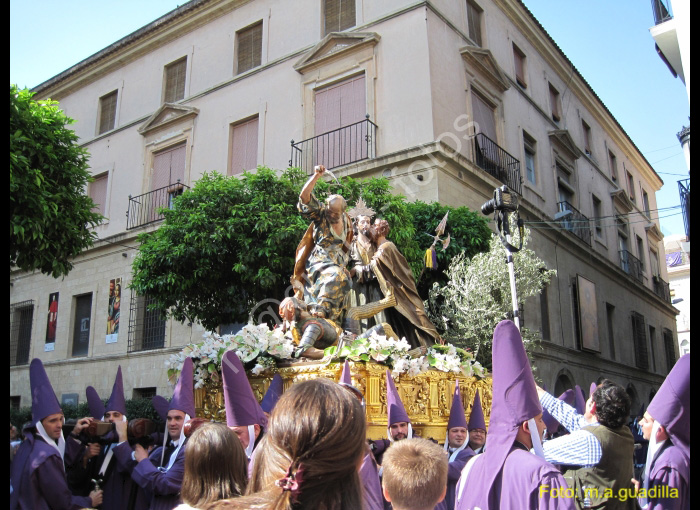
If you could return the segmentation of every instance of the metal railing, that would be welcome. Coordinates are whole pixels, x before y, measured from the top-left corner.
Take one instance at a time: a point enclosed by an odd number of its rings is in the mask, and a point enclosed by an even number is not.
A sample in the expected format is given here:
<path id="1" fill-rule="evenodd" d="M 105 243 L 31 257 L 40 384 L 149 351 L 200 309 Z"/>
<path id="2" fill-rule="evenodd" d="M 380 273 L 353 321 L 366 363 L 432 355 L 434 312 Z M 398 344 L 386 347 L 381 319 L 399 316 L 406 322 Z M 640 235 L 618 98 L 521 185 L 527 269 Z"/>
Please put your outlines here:
<path id="1" fill-rule="evenodd" d="M 686 236 L 689 243 L 690 239 L 690 179 L 687 179 L 678 181 L 679 189 L 680 200 L 681 204 Z"/>
<path id="2" fill-rule="evenodd" d="M 655 24 L 658 25 L 666 21 L 673 19 L 673 15 L 672 15 L 668 0 L 651 0 L 652 8 Z"/>
<path id="3" fill-rule="evenodd" d="M 670 294 L 670 290 L 669 283 L 660 278 L 660 276 L 656 275 L 652 278 L 653 287 L 653 291 L 666 302 L 671 302 Z"/>
<path id="4" fill-rule="evenodd" d="M 558 211 L 558 220 L 562 227 L 570 232 L 589 245 L 591 245 L 591 232 L 589 219 L 574 207 L 568 201 L 562 201 L 557 203 Z"/>
<path id="5" fill-rule="evenodd" d="M 522 182 L 520 170 L 520 161 L 511 155 L 492 140 L 482 133 L 477 133 L 474 137 L 474 162 L 481 168 L 507 186 L 516 193 L 522 194 Z"/>
<path id="6" fill-rule="evenodd" d="M 330 169 L 359 161 L 376 157 L 376 133 L 378 126 L 369 120 L 369 114 L 365 120 L 298 142 L 291 140 L 291 155 L 289 163 L 290 167 L 297 167 L 303 170 L 306 174 L 311 175 L 315 166 L 321 164 Z"/>
<path id="7" fill-rule="evenodd" d="M 174 198 L 182 194 L 185 189 L 189 189 L 189 187 L 181 183 L 179 179 L 176 183 L 157 189 L 135 197 L 129 196 L 129 201 L 127 213 L 127 230 L 137 228 L 163 219 L 163 215 L 159 213 L 159 209 L 163 207 L 172 208 L 172 202 Z"/>
<path id="8" fill-rule="evenodd" d="M 620 266 L 625 272 L 633 277 L 639 282 L 643 284 L 646 277 L 644 274 L 642 261 L 626 250 L 619 250 L 620 260 Z"/>

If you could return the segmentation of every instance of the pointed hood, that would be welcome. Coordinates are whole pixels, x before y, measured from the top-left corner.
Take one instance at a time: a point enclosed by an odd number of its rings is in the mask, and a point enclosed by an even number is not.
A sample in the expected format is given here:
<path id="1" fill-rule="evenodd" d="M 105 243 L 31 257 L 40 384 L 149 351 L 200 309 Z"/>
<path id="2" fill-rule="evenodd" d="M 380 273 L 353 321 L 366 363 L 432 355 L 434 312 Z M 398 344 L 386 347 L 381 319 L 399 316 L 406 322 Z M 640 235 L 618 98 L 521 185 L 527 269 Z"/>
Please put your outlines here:
<path id="1" fill-rule="evenodd" d="M 339 383 L 348 384 L 346 385 L 352 386 L 351 376 L 351 372 L 349 364 L 350 363 L 346 360 L 345 360 Z"/>
<path id="2" fill-rule="evenodd" d="M 121 366 L 119 366 L 118 369 L 110 398 L 105 405 L 105 412 L 112 411 L 116 411 L 126 416 L 126 409 L 123 385 Z"/>
<path id="3" fill-rule="evenodd" d="M 586 409 L 586 400 L 584 396 L 582 388 L 577 384 L 574 391 L 575 403 L 575 407 L 578 414 L 583 415 Z"/>
<path id="4" fill-rule="evenodd" d="M 283 382 L 282 378 L 279 374 L 275 374 L 260 404 L 260 406 L 265 413 L 271 413 L 283 392 Z"/>
<path id="5" fill-rule="evenodd" d="M 469 475 L 470 487 L 481 487 L 484 494 L 477 499 L 485 504 L 478 505 L 485 509 L 494 506 L 487 504 L 494 502 L 494 493 L 500 484 L 496 483 L 502 472 L 504 463 L 514 443 L 519 426 L 524 422 L 542 413 L 532 371 L 517 327 L 510 321 L 503 321 L 498 324 L 493 334 L 492 359 L 493 394 L 490 423 L 487 438 L 485 452 L 482 456 L 478 470 L 472 470 Z"/>
<path id="6" fill-rule="evenodd" d="M 591 397 L 597 388 L 597 386 L 596 382 L 592 382 L 590 385 L 589 392 L 589 398 Z"/>
<path id="7" fill-rule="evenodd" d="M 400 398 L 389 370 L 386 370 L 387 403 L 388 427 L 396 423 L 405 422 L 410 423 L 410 420 Z"/>
<path id="8" fill-rule="evenodd" d="M 574 390 L 572 389 L 568 389 L 559 396 L 558 399 L 563 401 L 572 406 L 573 406 L 575 401 Z"/>
<path id="9" fill-rule="evenodd" d="M 101 420 L 104 418 L 105 410 L 105 406 L 94 387 L 88 386 L 86 389 L 86 399 L 88 404 L 90 415 L 96 420 Z"/>
<path id="10" fill-rule="evenodd" d="M 478 429 L 487 430 L 486 428 L 483 410 L 481 403 L 479 391 L 477 390 L 475 394 L 474 399 L 472 406 L 468 427 L 469 430 Z"/>
<path id="11" fill-rule="evenodd" d="M 34 358 L 30 365 L 30 383 L 32 399 L 32 421 L 36 423 L 53 414 L 62 413 L 61 407 L 46 373 L 41 360 Z"/>
<path id="12" fill-rule="evenodd" d="M 464 408 L 462 404 L 460 391 L 459 388 L 459 380 L 457 380 L 455 386 L 454 394 L 447 427 L 448 432 L 451 428 L 462 427 L 466 429 L 467 425 Z"/>
<path id="13" fill-rule="evenodd" d="M 690 369 L 690 354 L 686 354 L 678 360 L 649 405 L 647 411 L 652 418 L 664 426 L 674 445 L 682 450 L 689 459 L 690 455 L 690 398 L 689 391 Z"/>
<path id="14" fill-rule="evenodd" d="M 193 363 L 191 358 L 187 357 L 185 360 L 169 406 L 169 410 L 178 410 L 183 412 L 191 417 L 195 417 L 194 391 L 193 386 Z"/>
<path id="15" fill-rule="evenodd" d="M 227 351 L 222 358 L 222 374 L 227 426 L 246 426 L 258 424 L 262 427 L 267 426 L 267 418 L 264 414 L 254 395 L 243 366 L 237 355 L 232 351 Z"/>
<path id="16" fill-rule="evenodd" d="M 543 420 L 546 426 L 549 433 L 555 433 L 559 429 L 560 423 L 545 409 L 543 409 Z M 558 397 L 558 399 L 566 402 L 568 400 L 566 399 L 573 400 L 573 390 L 567 390 Z"/>
<path id="17" fill-rule="evenodd" d="M 158 395 L 154 395 L 151 400 L 153 406 L 156 412 L 163 422 L 167 422 L 167 416 L 169 409 L 170 404 L 165 397 Z"/>

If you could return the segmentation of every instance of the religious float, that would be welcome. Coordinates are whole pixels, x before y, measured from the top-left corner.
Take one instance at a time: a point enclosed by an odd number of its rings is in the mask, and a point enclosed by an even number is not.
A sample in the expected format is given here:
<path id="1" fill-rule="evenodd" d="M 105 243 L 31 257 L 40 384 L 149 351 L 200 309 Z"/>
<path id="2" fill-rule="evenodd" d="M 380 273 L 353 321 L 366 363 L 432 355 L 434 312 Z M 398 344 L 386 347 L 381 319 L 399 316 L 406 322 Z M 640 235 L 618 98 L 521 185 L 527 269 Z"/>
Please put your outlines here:
<path id="1" fill-rule="evenodd" d="M 462 401 L 466 414 L 470 414 L 475 392 L 479 391 L 486 421 L 488 425 L 491 403 L 491 380 L 469 352 L 447 345 L 436 345 L 429 347 L 424 355 L 414 357 L 407 342 L 376 334 L 364 339 L 357 339 L 339 348 L 335 346 L 325 349 L 326 357 L 319 361 L 296 361 L 291 358 L 296 345 L 292 335 L 263 324 L 246 326 L 236 334 L 230 335 L 205 334 L 201 342 L 190 344 L 167 361 L 170 378 L 176 379 L 185 357 L 191 357 L 194 363 L 195 403 L 198 416 L 217 421 L 225 421 L 225 415 L 221 377 L 221 358 L 228 349 L 236 352 L 245 365 L 250 383 L 256 397 L 260 402 L 276 373 L 282 377 L 285 390 L 296 382 L 322 377 L 337 381 L 340 377 L 344 361 L 349 360 L 353 384 L 365 397 L 369 439 L 385 438 L 387 433 L 387 398 L 385 374 L 388 369 L 392 373 L 398 391 L 417 435 L 444 441 L 455 384 L 459 382 Z"/>

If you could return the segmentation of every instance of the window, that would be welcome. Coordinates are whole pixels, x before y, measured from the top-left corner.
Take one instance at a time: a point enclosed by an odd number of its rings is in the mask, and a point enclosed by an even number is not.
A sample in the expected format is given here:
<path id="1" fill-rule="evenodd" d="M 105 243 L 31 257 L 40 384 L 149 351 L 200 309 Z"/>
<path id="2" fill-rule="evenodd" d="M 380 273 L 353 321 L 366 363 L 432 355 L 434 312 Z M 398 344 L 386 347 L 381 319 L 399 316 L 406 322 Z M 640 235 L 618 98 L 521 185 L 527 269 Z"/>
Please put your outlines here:
<path id="1" fill-rule="evenodd" d="M 602 204 L 600 198 L 599 200 L 594 194 L 592 197 L 594 218 L 593 219 L 594 221 L 596 237 L 603 238 L 602 217 L 603 216 L 602 209 Z"/>
<path id="2" fill-rule="evenodd" d="M 104 174 L 94 178 L 95 179 L 89 185 L 88 194 L 95 204 L 95 207 L 91 210 L 105 216 L 106 214 L 107 187 L 108 181 L 108 174 Z"/>
<path id="3" fill-rule="evenodd" d="M 231 144 L 230 163 L 228 175 L 236 175 L 248 170 L 254 170 L 257 166 L 258 138 L 258 116 L 247 121 L 231 126 Z"/>
<path id="4" fill-rule="evenodd" d="M 550 329 L 549 317 L 548 304 L 548 287 L 544 286 L 540 294 L 540 301 L 541 323 L 541 333 L 543 340 L 551 340 Z"/>
<path id="5" fill-rule="evenodd" d="M 356 13 L 355 0 L 324 0 L 323 4 L 324 18 L 324 29 L 323 33 L 324 37 L 332 32 L 341 32 L 354 26 L 356 22 Z"/>
<path id="6" fill-rule="evenodd" d="M 241 30 L 236 33 L 237 49 L 237 57 L 236 74 L 240 74 L 261 65 L 262 57 L 262 31 L 263 25 L 261 20 L 255 24 Z"/>
<path id="7" fill-rule="evenodd" d="M 485 135 L 495 143 L 497 143 L 497 136 L 495 118 L 495 109 L 484 97 L 472 90 L 472 103 L 473 115 L 476 127 L 479 132 Z"/>
<path id="8" fill-rule="evenodd" d="M 655 349 L 655 336 L 656 332 L 654 327 L 650 326 L 649 327 L 650 353 L 651 363 L 651 371 L 656 372 Z"/>
<path id="9" fill-rule="evenodd" d="M 629 196 L 633 203 L 634 201 L 635 203 L 635 194 L 634 181 L 633 177 L 629 171 L 626 171 Z"/>
<path id="10" fill-rule="evenodd" d="M 117 107 L 118 91 L 116 90 L 106 95 L 101 97 L 99 101 L 99 125 L 98 134 L 102 134 L 115 128 Z"/>
<path id="11" fill-rule="evenodd" d="M 34 300 L 28 300 L 16 303 L 10 305 L 10 366 L 24 365 L 29 362 L 31 335 L 33 322 Z"/>
<path id="12" fill-rule="evenodd" d="M 467 0 L 467 10 L 468 32 L 469 38 L 479 47 L 483 46 L 482 41 L 481 21 L 483 10 L 475 3 L 469 0 Z"/>
<path id="13" fill-rule="evenodd" d="M 165 75 L 164 80 L 165 84 L 164 89 L 164 102 L 168 103 L 177 102 L 185 97 L 185 86 L 187 63 L 187 57 L 183 57 L 175 62 L 168 64 L 165 68 Z"/>
<path id="14" fill-rule="evenodd" d="M 632 312 L 631 318 L 632 322 L 632 329 L 635 357 L 636 367 L 642 369 L 648 369 L 649 365 L 647 344 L 645 320 L 643 316 L 636 312 Z"/>
<path id="15" fill-rule="evenodd" d="M 75 298 L 75 310 L 73 328 L 73 337 L 72 356 L 77 357 L 87 356 L 88 353 L 91 321 L 92 293 L 81 295 Z"/>
<path id="16" fill-rule="evenodd" d="M 151 400 L 157 393 L 157 387 L 146 387 L 142 388 L 134 388 L 132 394 L 132 398 L 136 400 L 137 399 L 146 399 Z"/>
<path id="17" fill-rule="evenodd" d="M 586 122 L 582 120 L 582 126 L 584 145 L 584 151 L 587 155 L 591 157 L 592 153 L 591 146 L 592 148 L 591 133 L 591 129 Z"/>
<path id="18" fill-rule="evenodd" d="M 186 149 L 185 143 L 169 148 L 155 154 L 153 162 L 153 172 L 151 178 L 151 191 L 157 190 L 184 181 Z"/>
<path id="19" fill-rule="evenodd" d="M 618 176 L 617 171 L 617 165 L 616 156 L 610 151 L 608 151 L 609 164 L 610 168 L 610 172 L 612 180 L 617 183 Z"/>
<path id="20" fill-rule="evenodd" d="M 614 318 L 615 310 L 615 306 L 611 305 L 610 303 L 606 303 L 606 312 L 608 335 L 609 346 L 610 352 L 610 358 L 614 360 L 616 355 L 615 352 L 614 331 L 615 317 Z"/>
<path id="21" fill-rule="evenodd" d="M 552 118 L 555 122 L 559 122 L 561 119 L 561 110 L 560 95 L 550 82 L 549 87 L 550 105 Z"/>
<path id="22" fill-rule="evenodd" d="M 557 160 L 556 167 L 558 183 L 558 188 L 559 202 L 566 202 L 573 207 L 575 192 L 573 185 L 573 171 Z M 568 207 L 566 210 L 570 210 Z"/>
<path id="23" fill-rule="evenodd" d="M 663 330 L 664 348 L 666 357 L 667 365 L 667 370 L 669 373 L 672 369 L 676 361 L 673 334 L 671 330 L 664 328 Z"/>
<path id="24" fill-rule="evenodd" d="M 651 249 L 650 250 L 650 260 L 652 276 L 657 276 L 657 278 L 660 274 L 660 270 L 659 259 L 658 253 L 655 250 Z"/>
<path id="25" fill-rule="evenodd" d="M 515 71 L 516 81 L 520 87 L 524 89 L 527 88 L 526 75 L 526 57 L 524 53 L 513 43 L 513 50 Z"/>
<path id="26" fill-rule="evenodd" d="M 645 215 L 649 218 L 650 218 L 650 211 L 649 198 L 647 193 L 643 188 L 642 190 L 642 195 L 643 207 Z"/>
<path id="27" fill-rule="evenodd" d="M 165 319 L 158 310 L 153 310 L 149 309 L 153 303 L 153 299 L 147 296 L 138 296 L 132 290 L 130 305 L 128 340 L 128 352 L 133 352 L 146 350 L 163 348 L 165 344 L 165 335 L 166 323 Z"/>
<path id="28" fill-rule="evenodd" d="M 644 271 L 645 257 L 644 255 L 645 251 L 644 250 L 644 246 L 642 238 L 636 235 L 637 251 L 638 256 L 640 263 L 640 271 Z"/>
<path id="29" fill-rule="evenodd" d="M 535 158 L 536 154 L 536 141 L 531 137 L 527 133 L 523 132 L 524 148 L 525 159 L 526 177 L 531 184 L 536 184 L 536 162 Z"/>

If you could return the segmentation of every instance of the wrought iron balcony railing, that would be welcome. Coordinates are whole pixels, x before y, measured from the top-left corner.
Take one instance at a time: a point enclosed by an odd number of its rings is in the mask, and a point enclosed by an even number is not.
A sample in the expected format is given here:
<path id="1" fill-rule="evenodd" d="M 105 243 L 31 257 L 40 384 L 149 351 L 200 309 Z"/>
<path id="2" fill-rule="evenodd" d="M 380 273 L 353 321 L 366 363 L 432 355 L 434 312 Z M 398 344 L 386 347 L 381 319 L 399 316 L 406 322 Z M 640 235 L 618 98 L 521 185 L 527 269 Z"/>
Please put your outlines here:
<path id="1" fill-rule="evenodd" d="M 671 302 L 670 294 L 670 290 L 669 283 L 660 278 L 660 276 L 656 275 L 652 277 L 653 288 L 654 292 L 666 302 Z"/>
<path id="2" fill-rule="evenodd" d="M 298 142 L 291 140 L 291 156 L 289 165 L 303 170 L 306 174 L 311 175 L 315 166 L 321 164 L 330 169 L 359 161 L 376 157 L 376 146 L 375 139 L 378 126 L 369 120 L 369 114 L 365 120 Z"/>
<path id="3" fill-rule="evenodd" d="M 492 140 L 482 133 L 477 133 L 474 139 L 474 161 L 478 166 L 503 183 L 516 193 L 522 194 L 522 183 L 520 169 L 520 161 L 507 152 Z"/>
<path id="4" fill-rule="evenodd" d="M 589 219 L 575 208 L 568 201 L 562 201 L 557 203 L 558 211 L 556 217 L 563 228 L 567 230 L 589 245 L 591 245 L 591 232 Z"/>
<path id="5" fill-rule="evenodd" d="M 163 215 L 158 212 L 162 207 L 172 208 L 172 202 L 175 197 L 183 193 L 184 190 L 190 188 L 179 181 L 175 183 L 135 197 L 129 196 L 129 201 L 127 213 L 127 230 L 137 228 L 163 219 Z"/>
<path id="6" fill-rule="evenodd" d="M 686 179 L 684 180 L 678 181 L 680 198 L 685 229 L 686 236 L 688 241 L 690 241 L 690 179 Z"/>
<path id="7" fill-rule="evenodd" d="M 655 25 L 658 25 L 673 18 L 669 4 L 668 0 L 651 0 L 653 14 L 654 16 Z"/>
<path id="8" fill-rule="evenodd" d="M 643 284 L 646 277 L 644 274 L 642 261 L 626 250 L 619 250 L 620 260 L 620 266 L 625 272 L 633 277 L 639 282 Z"/>

